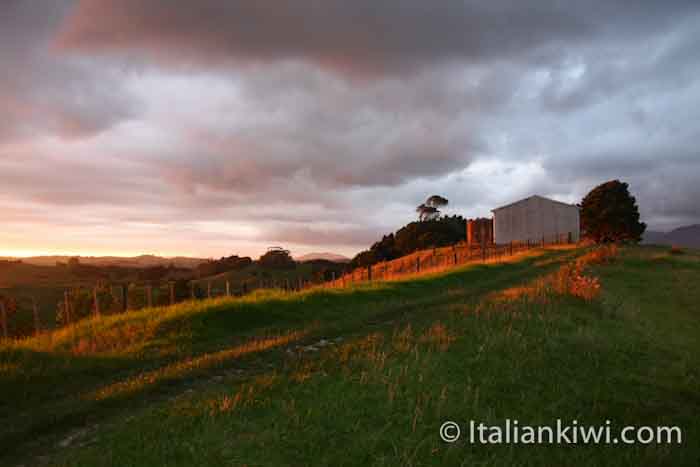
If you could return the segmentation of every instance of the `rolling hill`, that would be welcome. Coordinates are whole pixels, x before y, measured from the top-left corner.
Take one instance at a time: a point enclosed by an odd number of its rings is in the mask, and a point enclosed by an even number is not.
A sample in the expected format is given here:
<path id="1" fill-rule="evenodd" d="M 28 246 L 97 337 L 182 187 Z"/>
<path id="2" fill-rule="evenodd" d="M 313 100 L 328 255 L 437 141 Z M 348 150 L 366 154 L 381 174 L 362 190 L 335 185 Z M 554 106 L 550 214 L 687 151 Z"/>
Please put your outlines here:
<path id="1" fill-rule="evenodd" d="M 223 298 L 87 320 L 46 336 L 0 344 L 0 386 L 5 397 L 0 402 L 0 464 L 5 465 L 97 466 L 284 465 L 573 465 L 589 466 L 646 465 L 696 466 L 700 457 L 698 412 L 699 324 L 694 308 L 700 290 L 687 286 L 698 281 L 698 254 L 673 255 L 665 248 L 627 247 L 611 262 L 593 265 L 589 272 L 600 280 L 603 297 L 586 299 L 574 294 L 579 288 L 557 290 L 562 269 L 587 252 L 537 251 L 516 261 L 491 265 L 473 264 L 442 273 L 399 281 L 365 284 L 345 289 L 319 289 L 290 294 L 268 290 L 241 298 Z M 576 420 L 583 426 L 600 427 L 610 419 L 614 436 L 624 426 L 681 426 L 683 443 L 610 446 L 581 443 L 571 446 L 493 445 L 467 444 L 466 436 L 454 445 L 442 442 L 437 432 L 446 420 L 501 426 L 507 418 L 542 427 Z"/>
<path id="2" fill-rule="evenodd" d="M 348 263 L 351 261 L 350 258 L 337 254 L 329 252 L 322 252 L 318 253 L 314 252 L 296 257 L 295 260 L 299 262 L 305 262 L 317 260 L 323 260 L 332 262 L 343 263 Z"/>
<path id="3" fill-rule="evenodd" d="M 20 260 L 24 263 L 39 266 L 54 266 L 58 263 L 65 263 L 72 258 L 78 258 L 81 264 L 95 266 L 114 266 L 132 268 L 143 268 L 159 266 L 168 266 L 171 264 L 178 268 L 193 268 L 209 260 L 200 258 L 178 257 L 162 257 L 154 255 L 143 255 L 132 257 L 102 256 L 79 256 L 57 255 L 48 255 L 44 256 L 38 256 L 21 258 L 7 257 L 0 257 L 0 260 Z"/>
<path id="4" fill-rule="evenodd" d="M 647 244 L 670 245 L 691 248 L 700 248 L 700 224 L 680 227 L 668 232 L 649 231 L 644 234 L 643 243 Z"/>

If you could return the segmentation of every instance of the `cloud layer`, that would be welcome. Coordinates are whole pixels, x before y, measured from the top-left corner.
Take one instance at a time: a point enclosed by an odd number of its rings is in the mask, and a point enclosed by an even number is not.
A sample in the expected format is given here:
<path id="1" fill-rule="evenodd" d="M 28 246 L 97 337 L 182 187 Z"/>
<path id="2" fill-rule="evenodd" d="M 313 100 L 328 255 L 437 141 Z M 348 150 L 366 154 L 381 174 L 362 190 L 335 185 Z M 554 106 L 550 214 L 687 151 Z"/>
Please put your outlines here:
<path id="1" fill-rule="evenodd" d="M 700 57 L 700 9 L 695 1 L 596 1 L 578 5 L 559 2 L 467 1 L 426 2 L 381 0 L 284 2 L 62 0 L 41 6 L 32 1 L 10 0 L 0 20 L 0 94 L 4 115 L 0 123 L 0 207 L 3 218 L 0 251 L 134 253 L 147 251 L 204 255 L 258 254 L 270 243 L 284 243 L 299 253 L 331 248 L 349 255 L 414 217 L 413 208 L 429 194 L 439 193 L 450 199 L 450 212 L 471 216 L 488 214 L 488 209 L 533 192 L 575 202 L 596 184 L 617 177 L 629 182 L 638 198 L 644 219 L 655 229 L 700 222 L 697 183 L 700 171 L 697 122 L 700 118 Z"/>

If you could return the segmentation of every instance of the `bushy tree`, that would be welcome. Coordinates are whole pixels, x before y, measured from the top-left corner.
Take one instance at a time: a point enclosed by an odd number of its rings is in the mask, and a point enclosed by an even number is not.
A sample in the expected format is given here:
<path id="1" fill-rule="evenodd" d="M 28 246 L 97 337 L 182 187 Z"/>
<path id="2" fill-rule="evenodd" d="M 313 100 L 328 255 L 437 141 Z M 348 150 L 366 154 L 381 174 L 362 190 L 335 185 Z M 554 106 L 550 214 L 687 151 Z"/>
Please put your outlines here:
<path id="1" fill-rule="evenodd" d="M 439 208 L 446 206 L 448 204 L 448 200 L 442 196 L 436 195 L 432 195 L 423 203 L 416 208 L 416 211 L 419 215 L 419 221 L 427 221 L 439 219 L 441 212 Z"/>
<path id="2" fill-rule="evenodd" d="M 223 257 L 217 260 L 208 261 L 197 266 L 196 271 L 198 277 L 207 277 L 225 272 L 243 269 L 252 264 L 252 259 L 249 257 L 240 257 L 236 255 L 233 255 L 228 257 Z"/>
<path id="3" fill-rule="evenodd" d="M 406 225 L 393 234 L 386 235 L 379 241 L 375 243 L 367 250 L 361 252 L 353 258 L 350 266 L 354 268 L 368 266 L 383 261 L 391 260 L 420 250 L 451 245 L 465 239 L 466 221 L 462 216 L 447 216 L 432 220 L 413 222 Z"/>
<path id="4" fill-rule="evenodd" d="M 296 263 L 291 256 L 289 251 L 278 247 L 270 247 L 266 253 L 259 258 L 258 263 L 263 267 L 273 269 L 293 269 L 296 267 Z"/>
<path id="5" fill-rule="evenodd" d="M 628 184 L 617 180 L 612 180 L 596 187 L 582 200 L 580 214 L 581 226 L 585 236 L 598 243 L 625 241 L 639 242 L 646 227 L 644 223 L 639 221 L 640 217 L 635 197 L 631 195 L 628 189 Z"/>

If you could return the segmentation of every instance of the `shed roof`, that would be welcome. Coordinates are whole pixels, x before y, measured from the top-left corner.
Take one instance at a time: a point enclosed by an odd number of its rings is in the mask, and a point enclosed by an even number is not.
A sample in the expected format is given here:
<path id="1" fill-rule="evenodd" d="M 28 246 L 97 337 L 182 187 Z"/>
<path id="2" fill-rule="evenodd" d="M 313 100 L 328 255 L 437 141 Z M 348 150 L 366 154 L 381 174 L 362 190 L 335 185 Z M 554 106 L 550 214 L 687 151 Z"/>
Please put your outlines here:
<path id="1" fill-rule="evenodd" d="M 537 195 L 533 195 L 526 198 L 495 208 L 490 211 L 495 212 L 521 203 L 529 200 L 535 198 L 541 199 L 553 203 L 560 204 L 565 206 L 579 208 L 574 204 L 566 203 L 548 198 L 543 196 Z"/>

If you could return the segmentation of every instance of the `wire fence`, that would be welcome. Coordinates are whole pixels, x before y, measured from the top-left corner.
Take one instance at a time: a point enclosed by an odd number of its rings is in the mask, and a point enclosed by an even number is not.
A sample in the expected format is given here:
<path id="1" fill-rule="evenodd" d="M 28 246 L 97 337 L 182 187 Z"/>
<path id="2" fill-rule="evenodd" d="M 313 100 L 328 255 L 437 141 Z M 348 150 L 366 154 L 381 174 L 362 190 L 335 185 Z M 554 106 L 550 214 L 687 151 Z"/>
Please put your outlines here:
<path id="1" fill-rule="evenodd" d="M 11 299 L 5 290 L 0 292 L 0 324 L 2 328 L 0 338 L 8 339 L 24 337 L 73 323 L 88 316 L 97 316 L 171 305 L 187 301 L 224 297 L 242 296 L 261 289 L 273 289 L 289 292 L 293 292 L 315 288 L 341 288 L 374 281 L 387 281 L 447 270 L 470 263 L 487 262 L 496 262 L 535 248 L 572 243 L 571 234 L 543 237 L 537 241 L 513 242 L 506 244 L 468 244 L 463 242 L 451 246 L 419 251 L 396 259 L 358 268 L 343 274 L 336 274 L 332 271 L 324 277 L 318 279 L 291 276 L 280 278 L 261 277 L 236 280 L 221 278 L 168 281 L 164 283 L 151 282 L 145 283 L 98 284 L 68 288 L 54 301 L 53 310 L 42 309 L 36 297 L 23 298 L 22 314 L 17 311 L 18 299 Z"/>

